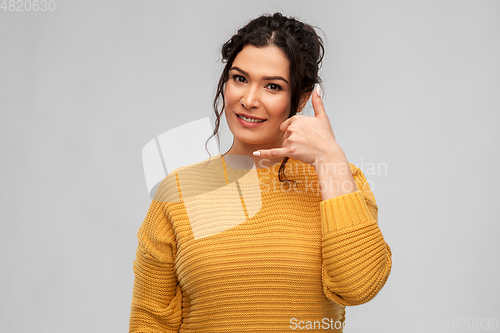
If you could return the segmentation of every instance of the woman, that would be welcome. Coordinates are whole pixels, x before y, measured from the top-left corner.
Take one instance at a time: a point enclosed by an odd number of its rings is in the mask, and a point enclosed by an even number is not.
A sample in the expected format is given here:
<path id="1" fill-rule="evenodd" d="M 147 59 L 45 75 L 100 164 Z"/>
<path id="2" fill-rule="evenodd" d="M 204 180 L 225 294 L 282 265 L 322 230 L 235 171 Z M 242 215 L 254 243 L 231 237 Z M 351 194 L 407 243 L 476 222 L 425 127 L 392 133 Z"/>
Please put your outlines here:
<path id="1" fill-rule="evenodd" d="M 342 332 L 345 316 L 345 306 L 363 304 L 374 298 L 386 282 L 391 268 L 391 252 L 378 227 L 377 204 L 361 170 L 348 162 L 335 137 L 321 100 L 318 71 L 323 55 L 322 41 L 311 26 L 277 13 L 271 16 L 261 16 L 240 29 L 221 49 L 226 64 L 220 79 L 214 105 L 217 118 L 214 136 L 218 132 L 220 117 L 223 111 L 235 140 L 229 151 L 205 162 L 177 169 L 162 181 L 138 234 L 139 244 L 134 268 L 135 279 L 129 332 L 232 332 L 285 331 L 297 329 L 326 332 Z M 298 115 L 311 96 L 315 117 Z M 249 159 L 256 167 L 242 167 Z M 222 108 L 217 109 L 222 96 Z"/>

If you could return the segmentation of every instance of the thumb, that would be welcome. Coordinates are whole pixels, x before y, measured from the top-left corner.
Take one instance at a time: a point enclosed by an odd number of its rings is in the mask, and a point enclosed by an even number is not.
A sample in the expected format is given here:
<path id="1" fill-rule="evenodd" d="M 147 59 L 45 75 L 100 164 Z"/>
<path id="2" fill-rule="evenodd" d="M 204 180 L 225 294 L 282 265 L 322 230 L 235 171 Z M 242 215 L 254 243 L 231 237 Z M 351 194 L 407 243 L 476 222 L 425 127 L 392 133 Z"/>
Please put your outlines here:
<path id="1" fill-rule="evenodd" d="M 317 86 L 314 91 L 312 95 L 312 105 L 314 110 L 315 116 L 320 118 L 324 117 L 328 118 L 325 110 L 321 95 L 322 94 L 322 90 L 319 84 L 317 84 Z"/>

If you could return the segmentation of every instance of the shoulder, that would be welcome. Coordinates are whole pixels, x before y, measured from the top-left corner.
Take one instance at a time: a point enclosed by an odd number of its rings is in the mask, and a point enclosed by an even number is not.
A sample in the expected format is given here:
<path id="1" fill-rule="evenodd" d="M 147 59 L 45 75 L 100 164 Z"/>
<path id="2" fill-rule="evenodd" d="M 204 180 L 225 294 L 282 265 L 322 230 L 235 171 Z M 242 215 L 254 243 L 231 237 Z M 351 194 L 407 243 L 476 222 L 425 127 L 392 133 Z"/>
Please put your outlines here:
<path id="1" fill-rule="evenodd" d="M 167 202 L 172 203 L 181 202 L 182 197 L 199 195 L 202 192 L 207 191 L 207 185 L 209 188 L 213 187 L 213 180 L 221 178 L 222 164 L 220 158 L 212 157 L 212 158 L 190 165 L 177 168 L 172 171 L 159 183 L 153 199 L 160 202 Z"/>
<path id="2" fill-rule="evenodd" d="M 350 166 L 353 177 L 356 183 L 357 189 L 360 190 L 367 201 L 375 206 L 376 206 L 376 201 L 372 191 L 368 182 L 362 170 L 358 167 L 354 165 L 349 162 L 349 166 Z"/>
<path id="3" fill-rule="evenodd" d="M 350 169 L 353 176 L 358 176 L 363 175 L 363 174 L 360 168 L 359 168 L 353 164 L 349 162 L 348 161 Z"/>
<path id="4" fill-rule="evenodd" d="M 158 185 L 154 195 L 153 200 L 159 202 L 163 203 L 170 202 L 180 202 L 180 199 L 178 191 L 178 184 L 177 180 L 178 176 L 177 173 L 178 173 L 177 169 L 168 174 Z"/>

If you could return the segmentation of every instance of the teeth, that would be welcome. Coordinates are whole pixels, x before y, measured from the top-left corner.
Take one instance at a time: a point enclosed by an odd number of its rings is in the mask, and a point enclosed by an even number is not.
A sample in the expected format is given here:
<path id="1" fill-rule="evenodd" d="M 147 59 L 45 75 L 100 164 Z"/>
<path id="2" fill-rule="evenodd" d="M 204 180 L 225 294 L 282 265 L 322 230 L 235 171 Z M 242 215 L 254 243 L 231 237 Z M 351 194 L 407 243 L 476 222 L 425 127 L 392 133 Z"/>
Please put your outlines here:
<path id="1" fill-rule="evenodd" d="M 248 122 L 262 122 L 266 120 L 260 120 L 247 118 L 239 115 L 236 115 L 240 118 Z"/>

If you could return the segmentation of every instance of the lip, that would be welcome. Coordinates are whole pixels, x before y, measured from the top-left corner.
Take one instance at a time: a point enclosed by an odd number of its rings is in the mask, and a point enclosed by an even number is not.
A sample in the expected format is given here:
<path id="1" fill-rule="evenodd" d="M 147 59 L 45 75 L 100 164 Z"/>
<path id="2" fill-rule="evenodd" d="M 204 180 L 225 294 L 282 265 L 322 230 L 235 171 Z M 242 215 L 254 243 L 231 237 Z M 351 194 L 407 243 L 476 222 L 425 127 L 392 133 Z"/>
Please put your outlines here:
<path id="1" fill-rule="evenodd" d="M 243 116 L 247 118 L 260 120 L 264 120 L 264 118 L 260 118 L 250 115 L 243 113 L 235 113 L 238 115 Z"/>
<path id="2" fill-rule="evenodd" d="M 242 126 L 251 128 L 260 126 L 261 125 L 266 122 L 247 122 L 237 116 L 239 115 L 235 113 L 235 116 L 239 122 Z M 252 119 L 259 119 L 261 118 L 257 118 L 253 117 Z M 239 114 L 244 116 L 247 117 L 244 114 Z"/>

